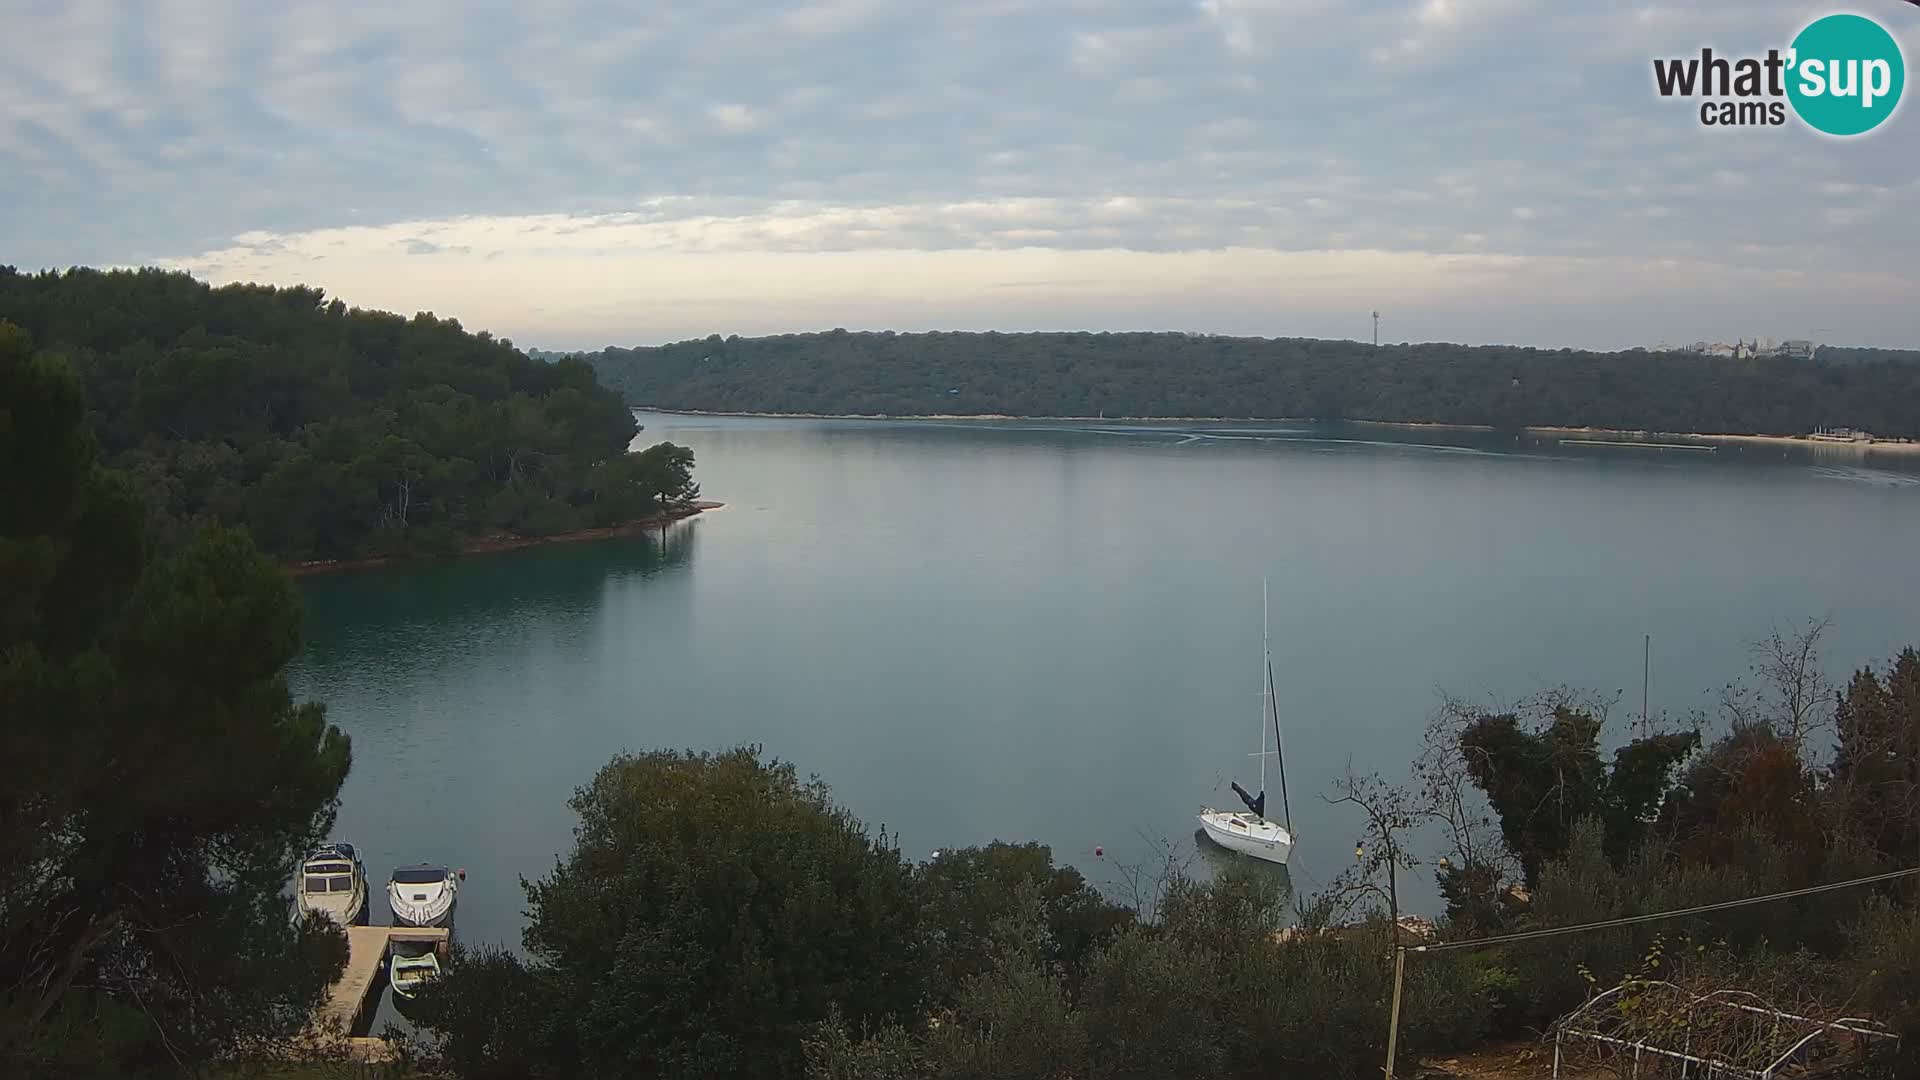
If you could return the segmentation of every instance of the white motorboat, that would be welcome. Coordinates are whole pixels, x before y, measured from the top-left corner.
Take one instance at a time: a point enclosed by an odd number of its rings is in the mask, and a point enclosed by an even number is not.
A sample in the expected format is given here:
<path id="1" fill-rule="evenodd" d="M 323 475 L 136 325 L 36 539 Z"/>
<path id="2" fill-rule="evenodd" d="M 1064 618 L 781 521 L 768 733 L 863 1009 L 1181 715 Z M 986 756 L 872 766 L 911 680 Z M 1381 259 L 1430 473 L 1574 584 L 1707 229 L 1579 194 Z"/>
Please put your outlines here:
<path id="1" fill-rule="evenodd" d="M 364 867 L 354 847 L 346 843 L 333 843 L 316 848 L 303 861 L 296 891 L 297 907 L 303 912 L 317 913 L 344 926 L 362 922 L 366 913 L 369 888 Z"/>
<path id="2" fill-rule="evenodd" d="M 458 891 L 459 879 L 465 872 L 453 872 L 443 865 L 423 863 L 400 867 L 393 871 L 387 890 L 394 925 L 412 927 L 442 927 L 451 925 Z"/>
<path id="3" fill-rule="evenodd" d="M 1256 858 L 1285 865 L 1294 843 L 1286 794 L 1286 783 L 1271 659 L 1270 636 L 1267 627 L 1267 586 L 1263 579 L 1263 643 L 1265 658 L 1262 713 L 1259 724 L 1260 750 L 1254 756 L 1259 758 L 1261 771 L 1259 793 L 1251 796 L 1236 781 L 1230 786 L 1248 808 L 1244 811 L 1226 811 L 1204 806 L 1198 817 L 1205 835 L 1220 846 Z M 1278 762 L 1284 823 L 1266 819 L 1266 758 L 1275 757 Z M 1276 746 L 1270 751 L 1266 748 L 1265 737 L 1269 708 L 1271 712 Z"/>

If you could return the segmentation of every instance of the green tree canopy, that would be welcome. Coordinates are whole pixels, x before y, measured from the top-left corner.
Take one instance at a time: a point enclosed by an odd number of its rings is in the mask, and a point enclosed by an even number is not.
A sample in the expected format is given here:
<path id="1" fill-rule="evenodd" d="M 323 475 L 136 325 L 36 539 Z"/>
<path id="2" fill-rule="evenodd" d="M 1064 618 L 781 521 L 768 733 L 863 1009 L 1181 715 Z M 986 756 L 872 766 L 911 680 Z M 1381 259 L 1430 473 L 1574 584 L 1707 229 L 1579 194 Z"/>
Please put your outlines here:
<path id="1" fill-rule="evenodd" d="M 932 979 L 933 1000 L 944 1001 L 969 978 L 984 973 L 995 964 L 995 930 L 1003 921 L 1020 919 L 1032 904 L 1040 921 L 1037 961 L 1047 970 L 1059 972 L 1076 984 L 1093 952 L 1135 921 L 1133 912 L 1105 900 L 1074 868 L 1054 866 L 1050 849 L 1038 843 L 1014 844 L 997 841 L 986 846 L 947 850 L 917 870 L 916 891 L 921 919 L 925 967 Z"/>
<path id="2" fill-rule="evenodd" d="M 177 544 L 205 521 L 246 527 L 271 554 L 295 560 L 442 552 L 497 531 L 535 535 L 609 524 L 693 496 L 690 452 L 670 447 L 637 464 L 625 464 L 636 422 L 617 394 L 599 385 L 592 367 L 580 359 L 533 360 L 503 341 L 425 313 L 410 318 L 328 302 L 318 289 L 234 285 L 215 289 L 179 273 L 81 270 L 25 275 L 0 266 L 0 317 L 25 327 L 43 350 L 64 354 L 86 387 L 89 421 L 108 465 L 127 473 L 150 508 L 157 539 Z M 656 488 L 606 501 L 595 470 L 602 463 Z"/>
<path id="3" fill-rule="evenodd" d="M 1865 667 L 1856 672 L 1839 699 L 1835 717 L 1838 741 L 1828 776 L 1853 833 L 1876 850 L 1898 862 L 1909 863 L 1920 850 L 1920 651 L 1908 646 L 1882 674 Z"/>
<path id="4" fill-rule="evenodd" d="M 1825 845 L 1822 808 L 1818 805 L 1813 772 L 1804 765 L 1795 746 L 1767 724 L 1737 725 L 1687 765 L 1661 808 L 1661 827 L 1692 861 L 1721 865 L 1738 859 L 1746 831 L 1759 828 L 1777 844 L 1799 853 L 1801 865 L 1817 865 Z"/>
<path id="5" fill-rule="evenodd" d="M 608 520 L 630 519 L 656 513 L 668 507 L 686 505 L 698 497 L 699 488 L 692 478 L 693 452 L 689 449 L 667 441 L 643 450 L 605 461 L 593 467 L 587 482 L 601 517 Z"/>
<path id="6" fill-rule="evenodd" d="M 855 1024 L 913 1020 L 923 1006 L 910 870 L 883 834 L 873 837 L 816 782 L 802 782 L 789 764 L 761 761 L 757 747 L 719 754 L 662 752 L 615 758 L 570 803 L 580 818 L 574 850 L 547 876 L 527 886 L 531 962 L 523 973 L 484 966 L 489 986 L 533 992 L 555 1019 L 538 1054 L 496 1045 L 491 1058 L 466 1061 L 467 1075 L 507 1075 L 506 1063 L 537 1058 L 555 1075 L 777 1076 L 799 1072 L 804 1034 L 836 1006 Z M 456 1048 L 484 1040 L 480 1030 L 452 1028 L 461 1018 L 481 1015 L 463 1004 L 471 980 L 457 967 L 425 1004 L 425 1019 Z"/>
<path id="7" fill-rule="evenodd" d="M 62 361 L 33 354 L 21 330 L 0 322 L 0 745 L 0 1059 L 5 1075 L 125 1074 L 205 1060 L 247 1038 L 285 1034 L 302 1025 L 346 957 L 343 935 L 314 920 L 295 922 L 283 894 L 299 856 L 328 829 L 349 762 L 349 744 L 314 705 L 293 704 L 280 673 L 297 646 L 300 608 L 287 576 L 240 532 L 207 526 L 165 557 L 154 557 L 146 511 L 130 483 L 99 468 L 83 419 L 81 387 Z"/>
<path id="8" fill-rule="evenodd" d="M 1149 333 L 833 333 L 718 338 L 588 354 L 601 377 L 635 404 L 670 409 L 838 414 L 1278 418 L 1435 422 L 1513 427 L 1544 425 L 1712 433 L 1804 434 L 1823 426 L 1853 426 L 1881 435 L 1920 437 L 1920 355 L 1823 349 L 1815 360 L 1776 357 L 1737 359 L 1639 349 L 1612 353 L 1439 343 L 1370 345 L 1355 341 Z"/>
<path id="9" fill-rule="evenodd" d="M 1564 704 L 1556 706 L 1546 724 L 1530 728 L 1514 713 L 1482 715 L 1467 723 L 1459 737 L 1471 778 L 1487 796 L 1497 816 L 1505 842 L 1521 863 L 1527 884 L 1536 884 L 1542 864 L 1565 851 L 1576 823 L 1591 815 L 1604 823 L 1607 851 L 1622 858 L 1640 845 L 1652 813 L 1659 808 L 1673 771 L 1700 743 L 1696 732 L 1639 737 L 1616 750 L 1610 769 L 1598 751 L 1602 722 L 1590 712 Z"/>

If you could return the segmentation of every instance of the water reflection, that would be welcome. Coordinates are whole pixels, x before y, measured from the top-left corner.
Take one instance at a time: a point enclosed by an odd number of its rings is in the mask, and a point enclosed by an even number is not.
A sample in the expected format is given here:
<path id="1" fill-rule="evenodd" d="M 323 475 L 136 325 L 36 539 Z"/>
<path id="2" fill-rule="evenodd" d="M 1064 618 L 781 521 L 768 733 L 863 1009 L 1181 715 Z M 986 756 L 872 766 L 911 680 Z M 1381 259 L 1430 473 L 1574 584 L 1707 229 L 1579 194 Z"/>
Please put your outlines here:
<path id="1" fill-rule="evenodd" d="M 1222 847 L 1207 836 L 1203 828 L 1196 828 L 1193 835 L 1198 862 L 1214 879 L 1231 872 L 1260 879 L 1272 884 L 1284 900 L 1290 903 L 1293 898 L 1293 883 L 1288 865 L 1257 858 Z"/>
<path id="2" fill-rule="evenodd" d="M 673 523 L 662 531 L 602 541 L 557 544 L 502 553 L 431 561 L 399 563 L 375 569 L 318 576 L 302 581 L 308 626 L 302 665 L 323 668 L 376 651 L 411 651 L 424 633 L 439 641 L 500 624 L 504 617 L 522 626 L 568 620 L 596 606 L 606 590 L 620 583 L 646 578 L 691 562 L 700 524 L 697 518 Z"/>
<path id="3" fill-rule="evenodd" d="M 1520 442 L 1497 454 L 1436 451 L 1496 448 L 1488 434 L 1278 425 L 934 425 L 647 417 L 648 435 L 694 447 L 703 488 L 728 505 L 654 538 L 553 548 L 307 580 L 309 642 L 292 675 L 296 694 L 321 701 L 355 742 L 338 835 L 363 844 L 371 866 L 433 859 L 469 869 L 459 922 L 473 942 L 517 945 L 524 920 L 520 875 L 538 877 L 571 842 L 570 793 L 620 750 L 725 747 L 749 740 L 831 783 L 836 800 L 913 851 L 1037 839 L 1100 886 L 1162 849 L 1135 836 L 1172 836 L 1196 877 L 1245 861 L 1187 839 L 1197 801 L 1225 797 L 1223 767 L 1243 760 L 1259 704 L 1260 580 L 1272 579 L 1274 660 L 1301 836 L 1352 836 L 1348 810 L 1313 797 L 1346 768 L 1402 777 L 1440 690 L 1507 700 L 1559 683 L 1602 690 L 1639 685 L 1644 633 L 1653 633 L 1653 707 L 1683 712 L 1749 666 L 1744 640 L 1775 622 L 1832 612 L 1836 662 L 1885 656 L 1911 639 L 1911 603 L 1897 588 L 1920 517 L 1903 458 L 1782 463 L 1732 448 L 1706 455 Z M 1351 863 L 1351 845 L 1306 842 L 1293 851 L 1287 887 L 1310 894 Z M 1433 909 L 1431 879 L 1402 883 L 1411 909 Z"/>

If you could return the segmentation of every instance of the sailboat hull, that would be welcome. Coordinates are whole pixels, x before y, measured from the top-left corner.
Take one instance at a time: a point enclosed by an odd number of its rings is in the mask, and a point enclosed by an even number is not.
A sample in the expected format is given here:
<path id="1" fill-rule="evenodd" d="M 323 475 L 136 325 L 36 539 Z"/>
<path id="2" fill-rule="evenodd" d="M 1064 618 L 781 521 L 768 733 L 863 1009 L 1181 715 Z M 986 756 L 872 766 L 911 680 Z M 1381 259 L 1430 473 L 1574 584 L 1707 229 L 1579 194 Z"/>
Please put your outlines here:
<path id="1" fill-rule="evenodd" d="M 1285 865 L 1293 845 L 1292 837 L 1282 825 L 1244 813 L 1229 813 L 1207 808 L 1198 817 L 1206 836 L 1220 846 L 1258 859 Z"/>

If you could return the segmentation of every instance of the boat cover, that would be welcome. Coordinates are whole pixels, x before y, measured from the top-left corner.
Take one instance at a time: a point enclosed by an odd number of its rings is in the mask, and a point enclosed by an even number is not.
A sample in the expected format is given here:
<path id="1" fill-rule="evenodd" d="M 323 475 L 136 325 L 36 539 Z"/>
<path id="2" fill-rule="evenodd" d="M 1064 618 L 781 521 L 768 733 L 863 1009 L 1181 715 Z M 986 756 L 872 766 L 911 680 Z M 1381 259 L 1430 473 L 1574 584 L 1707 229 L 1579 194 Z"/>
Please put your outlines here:
<path id="1" fill-rule="evenodd" d="M 1265 791 L 1261 791 L 1258 796 L 1251 796 L 1236 782 L 1231 782 L 1232 789 L 1256 816 L 1264 819 Z"/>

